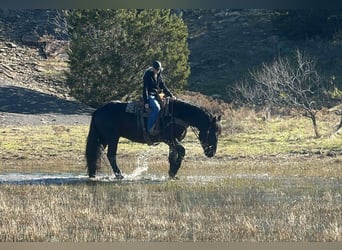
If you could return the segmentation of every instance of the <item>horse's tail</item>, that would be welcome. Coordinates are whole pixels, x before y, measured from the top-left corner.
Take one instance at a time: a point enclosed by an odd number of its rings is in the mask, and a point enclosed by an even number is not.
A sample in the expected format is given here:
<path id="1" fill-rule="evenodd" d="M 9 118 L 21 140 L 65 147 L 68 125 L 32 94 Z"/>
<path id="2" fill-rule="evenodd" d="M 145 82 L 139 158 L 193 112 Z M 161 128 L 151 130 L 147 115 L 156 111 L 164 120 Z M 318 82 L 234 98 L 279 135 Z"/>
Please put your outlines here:
<path id="1" fill-rule="evenodd" d="M 95 124 L 94 114 L 92 117 L 86 145 L 86 150 L 85 154 L 87 163 L 88 173 L 89 177 L 95 177 L 96 171 L 98 169 L 98 165 L 97 163 L 100 156 L 101 150 L 100 152 L 101 146 L 100 136 Z"/>

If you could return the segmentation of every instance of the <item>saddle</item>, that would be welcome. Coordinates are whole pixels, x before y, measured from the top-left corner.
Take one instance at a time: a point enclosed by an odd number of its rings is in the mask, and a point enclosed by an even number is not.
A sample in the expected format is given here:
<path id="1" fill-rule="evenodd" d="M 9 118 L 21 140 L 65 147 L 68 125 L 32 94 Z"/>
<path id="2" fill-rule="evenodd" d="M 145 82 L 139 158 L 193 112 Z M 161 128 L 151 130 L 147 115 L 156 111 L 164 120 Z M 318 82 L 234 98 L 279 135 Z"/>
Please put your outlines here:
<path id="1" fill-rule="evenodd" d="M 144 102 L 142 98 L 140 100 L 134 101 L 127 103 L 125 111 L 128 113 L 135 114 L 137 118 L 137 123 L 138 127 L 142 132 L 145 141 L 150 145 L 154 144 L 161 137 L 162 129 L 164 118 L 170 115 L 169 110 L 169 103 L 170 99 L 168 98 L 161 98 L 161 110 L 159 111 L 159 115 L 156 121 L 155 126 L 155 130 L 156 130 L 160 131 L 155 135 L 151 136 L 147 131 L 146 129 L 147 123 L 147 118 L 148 118 L 150 114 L 150 110 L 146 110 L 144 106 Z"/>

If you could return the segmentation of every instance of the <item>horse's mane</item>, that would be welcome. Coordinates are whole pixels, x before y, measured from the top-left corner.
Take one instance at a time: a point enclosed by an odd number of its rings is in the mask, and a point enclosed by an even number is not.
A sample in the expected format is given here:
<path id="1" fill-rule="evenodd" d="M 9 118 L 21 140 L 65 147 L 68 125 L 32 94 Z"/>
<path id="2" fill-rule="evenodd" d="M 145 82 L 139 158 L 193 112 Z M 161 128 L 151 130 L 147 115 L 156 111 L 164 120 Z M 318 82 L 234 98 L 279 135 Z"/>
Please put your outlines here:
<path id="1" fill-rule="evenodd" d="M 185 106 L 189 107 L 191 109 L 197 109 L 203 111 L 211 120 L 214 117 L 212 113 L 206 108 L 202 106 L 198 105 L 194 103 L 191 103 L 187 101 L 181 99 L 178 99 L 174 100 L 174 102 L 178 102 L 183 104 Z"/>

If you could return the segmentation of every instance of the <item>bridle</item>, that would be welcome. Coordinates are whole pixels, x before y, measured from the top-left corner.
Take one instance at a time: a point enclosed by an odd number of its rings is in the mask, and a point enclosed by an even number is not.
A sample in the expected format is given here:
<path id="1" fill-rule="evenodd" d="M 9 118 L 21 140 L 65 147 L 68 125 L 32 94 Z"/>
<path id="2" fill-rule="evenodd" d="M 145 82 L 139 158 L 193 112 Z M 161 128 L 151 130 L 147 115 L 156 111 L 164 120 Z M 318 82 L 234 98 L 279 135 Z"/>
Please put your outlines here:
<path id="1" fill-rule="evenodd" d="M 212 150 L 212 146 L 210 146 L 208 142 L 209 140 L 209 134 L 212 124 L 210 124 L 210 125 L 206 131 L 205 140 L 202 141 L 199 135 L 200 132 L 199 131 L 197 128 L 190 126 L 192 127 L 190 127 L 197 138 L 200 142 L 205 151 L 210 150 Z"/>
<path id="2" fill-rule="evenodd" d="M 200 141 L 201 145 L 205 152 L 212 152 L 214 148 L 212 147 L 214 146 L 209 145 L 209 134 L 211 129 L 213 125 L 212 122 L 211 122 L 205 133 L 206 133 L 205 136 L 204 140 L 201 140 L 200 135 L 199 137 L 200 132 L 198 128 L 191 126 L 190 127 L 193 132 L 198 140 Z M 171 116 L 171 123 L 180 125 L 186 128 L 187 127 L 190 125 L 186 122 L 173 116 L 173 102 L 170 103 L 172 104 L 171 107 L 172 111 L 170 112 Z M 171 127 L 172 131 L 172 135 L 173 133 L 173 126 Z"/>

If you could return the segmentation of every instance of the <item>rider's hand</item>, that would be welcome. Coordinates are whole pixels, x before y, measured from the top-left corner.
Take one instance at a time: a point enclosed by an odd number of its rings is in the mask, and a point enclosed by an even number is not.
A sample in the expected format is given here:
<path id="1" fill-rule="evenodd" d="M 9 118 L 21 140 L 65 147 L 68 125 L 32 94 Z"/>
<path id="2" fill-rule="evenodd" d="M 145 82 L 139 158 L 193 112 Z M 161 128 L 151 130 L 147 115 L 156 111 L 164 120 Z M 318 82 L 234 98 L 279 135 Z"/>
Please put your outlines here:
<path id="1" fill-rule="evenodd" d="M 172 96 L 171 98 L 172 100 L 176 100 L 177 99 L 176 96 Z"/>
<path id="2" fill-rule="evenodd" d="M 149 104 L 147 102 L 145 105 L 146 110 L 147 109 L 149 108 Z"/>

